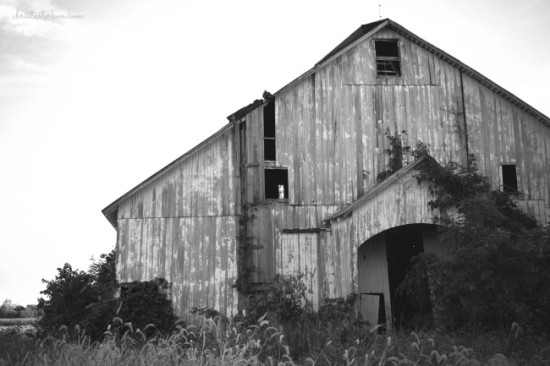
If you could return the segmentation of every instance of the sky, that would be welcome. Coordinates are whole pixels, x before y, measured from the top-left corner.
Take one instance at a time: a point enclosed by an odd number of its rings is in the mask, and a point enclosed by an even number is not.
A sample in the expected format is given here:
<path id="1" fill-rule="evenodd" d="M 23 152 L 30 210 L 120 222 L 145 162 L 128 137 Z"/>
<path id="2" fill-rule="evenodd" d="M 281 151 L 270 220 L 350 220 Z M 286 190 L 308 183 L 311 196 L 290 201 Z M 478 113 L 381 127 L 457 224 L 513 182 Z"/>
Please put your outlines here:
<path id="1" fill-rule="evenodd" d="M 132 0 L 0 0 L 0 302 L 9 299 L 18 304 L 35 304 L 45 286 L 41 280 L 54 278 L 59 267 L 68 262 L 75 268 L 87 270 L 91 260 L 115 248 L 116 232 L 101 213 L 103 208 L 228 123 L 226 117 L 261 96 L 264 90 L 275 92 L 311 67 L 361 25 L 383 18 L 389 18 L 470 66 L 548 116 L 550 112 L 547 87 L 550 83 L 550 49 L 546 40 L 550 32 L 550 0 L 374 0 L 296 1 Z"/>

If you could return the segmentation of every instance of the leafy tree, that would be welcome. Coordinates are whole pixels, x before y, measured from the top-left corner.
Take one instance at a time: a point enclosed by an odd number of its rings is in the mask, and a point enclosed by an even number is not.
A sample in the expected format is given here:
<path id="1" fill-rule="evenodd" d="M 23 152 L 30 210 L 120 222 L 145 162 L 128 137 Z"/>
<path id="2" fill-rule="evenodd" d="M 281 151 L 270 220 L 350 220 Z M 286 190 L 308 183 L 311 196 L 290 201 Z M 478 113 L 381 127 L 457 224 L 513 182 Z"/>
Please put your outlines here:
<path id="1" fill-rule="evenodd" d="M 39 322 L 40 326 L 49 332 L 55 332 L 60 326 L 64 325 L 72 329 L 75 325 L 80 323 L 89 315 L 90 311 L 89 306 L 98 300 L 98 290 L 93 286 L 94 278 L 90 273 L 73 269 L 71 265 L 67 263 L 63 267 L 57 269 L 58 273 L 54 280 L 48 281 L 43 279 L 42 282 L 46 284 L 46 289 L 40 292 L 48 297 L 49 300 L 39 299 L 39 305 L 44 311 L 44 315 Z"/>
<path id="2" fill-rule="evenodd" d="M 15 309 L 14 310 L 15 306 L 13 303 L 11 299 L 5 299 L 1 306 L 0 307 L 0 318 L 16 318 L 18 315 Z"/>

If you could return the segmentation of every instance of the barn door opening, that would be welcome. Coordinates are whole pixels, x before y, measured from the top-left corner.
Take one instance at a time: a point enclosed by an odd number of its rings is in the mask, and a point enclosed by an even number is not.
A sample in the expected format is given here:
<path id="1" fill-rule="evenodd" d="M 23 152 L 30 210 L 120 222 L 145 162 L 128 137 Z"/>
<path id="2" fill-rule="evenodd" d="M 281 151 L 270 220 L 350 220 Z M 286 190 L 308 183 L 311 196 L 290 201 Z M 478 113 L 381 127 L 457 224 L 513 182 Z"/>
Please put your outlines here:
<path id="1" fill-rule="evenodd" d="M 422 229 L 422 225 L 407 225 L 386 231 L 385 236 L 390 296 L 392 305 L 391 310 L 394 327 L 398 329 L 402 327 L 412 326 L 411 322 L 416 315 L 417 310 L 410 295 L 403 291 L 397 292 L 398 287 L 401 285 L 407 273 L 411 270 L 412 266 L 411 259 L 424 252 Z"/>
<path id="2" fill-rule="evenodd" d="M 386 323 L 387 329 L 408 327 L 415 328 L 421 328 L 425 325 L 429 325 L 433 319 L 430 292 L 428 287 L 427 274 L 416 266 L 412 274 L 421 276 L 420 280 L 414 276 L 413 286 L 406 287 L 414 293 L 414 302 L 407 293 L 397 290 L 413 266 L 411 259 L 424 252 L 431 253 L 443 258 L 448 255 L 447 251 L 437 238 L 437 226 L 430 224 L 412 224 L 392 228 L 372 237 L 363 243 L 358 249 L 358 283 L 360 298 L 359 309 L 364 320 L 373 325 Z"/>

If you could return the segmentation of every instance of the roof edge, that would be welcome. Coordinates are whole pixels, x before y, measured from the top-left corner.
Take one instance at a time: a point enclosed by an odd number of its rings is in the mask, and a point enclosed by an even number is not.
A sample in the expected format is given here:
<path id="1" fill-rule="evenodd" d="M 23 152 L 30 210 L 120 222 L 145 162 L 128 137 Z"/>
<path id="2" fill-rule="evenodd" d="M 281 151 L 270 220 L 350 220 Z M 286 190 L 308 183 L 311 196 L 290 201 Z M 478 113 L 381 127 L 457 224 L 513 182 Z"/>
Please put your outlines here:
<path id="1" fill-rule="evenodd" d="M 512 104 L 535 118 L 548 127 L 550 127 L 550 118 L 523 100 L 480 73 L 463 62 L 423 39 L 389 18 L 386 19 L 362 25 L 310 69 L 293 80 L 278 90 L 274 95 L 277 95 L 315 73 L 317 69 L 325 66 L 348 51 L 356 46 L 382 29 L 388 27 L 407 39 L 455 67 L 460 71 L 474 79 Z M 357 38 L 353 38 L 356 33 L 360 33 L 362 28 L 370 24 L 374 24 L 380 22 L 380 23 Z M 344 44 L 350 39 L 350 44 Z"/>
<path id="2" fill-rule="evenodd" d="M 404 175 L 410 171 L 413 170 L 421 164 L 428 163 L 441 167 L 434 158 L 428 155 L 425 155 L 395 172 L 383 181 L 377 184 L 362 196 L 347 206 L 339 210 L 323 221 L 327 223 L 344 216 L 348 216 L 353 213 L 356 207 L 371 199 L 373 197 L 380 192 L 384 190 L 398 180 Z"/>
<path id="3" fill-rule="evenodd" d="M 234 124 L 229 122 L 216 132 L 198 144 L 176 159 L 155 173 L 121 196 L 102 210 L 102 212 L 107 219 L 115 228 L 117 227 L 116 216 L 120 202 L 143 188 L 162 175 L 170 170 L 176 165 L 182 162 L 207 145 L 220 135 L 232 128 Z"/>
<path id="4" fill-rule="evenodd" d="M 395 31 L 410 41 L 430 52 L 434 54 L 439 58 L 455 67 L 461 72 L 469 76 L 508 101 L 537 119 L 548 127 L 550 127 L 550 118 L 523 100 L 480 73 L 468 65 L 418 36 L 394 21 L 388 19 L 388 26 Z"/>

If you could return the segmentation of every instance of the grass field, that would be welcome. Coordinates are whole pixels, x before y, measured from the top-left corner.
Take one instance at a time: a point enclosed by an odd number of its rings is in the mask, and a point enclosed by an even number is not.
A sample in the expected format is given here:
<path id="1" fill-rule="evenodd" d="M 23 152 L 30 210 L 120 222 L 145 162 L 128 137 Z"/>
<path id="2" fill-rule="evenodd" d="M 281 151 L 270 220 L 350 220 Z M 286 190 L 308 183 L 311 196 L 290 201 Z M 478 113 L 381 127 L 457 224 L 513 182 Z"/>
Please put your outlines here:
<path id="1" fill-rule="evenodd" d="M 293 343 L 289 345 L 279 328 L 271 326 L 266 321 L 246 328 L 239 325 L 230 325 L 224 333 L 211 320 L 206 320 L 203 327 L 185 328 L 178 326 L 170 336 L 146 338 L 144 333 L 127 325 L 122 326 L 114 335 L 109 332 L 103 342 L 91 343 L 79 329 L 73 330 L 73 338 L 68 336 L 69 329 L 65 329 L 56 337 L 47 337 L 35 340 L 29 337 L 16 334 L 0 335 L 0 366 L 9 365 L 205 365 L 285 365 L 334 366 L 338 365 L 419 366 L 472 366 L 481 365 L 498 366 L 521 365 L 550 366 L 550 345 L 534 340 L 524 340 L 529 343 L 526 348 L 516 336 L 489 334 L 475 338 L 454 336 L 436 332 L 423 332 L 415 333 L 399 332 L 385 333 L 367 332 L 361 337 L 350 341 L 346 347 L 340 348 L 330 341 L 320 350 L 295 360 L 290 356 Z"/>
<path id="2" fill-rule="evenodd" d="M 24 325 L 29 325 L 34 324 L 37 320 L 37 318 L 11 318 L 9 319 L 0 319 L 0 326 L 5 326 Z"/>

